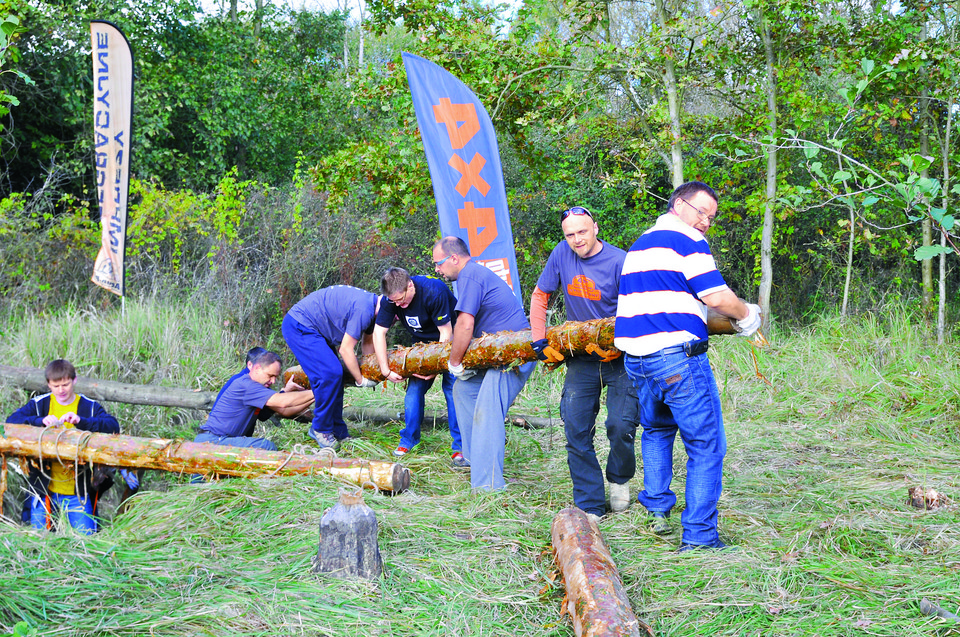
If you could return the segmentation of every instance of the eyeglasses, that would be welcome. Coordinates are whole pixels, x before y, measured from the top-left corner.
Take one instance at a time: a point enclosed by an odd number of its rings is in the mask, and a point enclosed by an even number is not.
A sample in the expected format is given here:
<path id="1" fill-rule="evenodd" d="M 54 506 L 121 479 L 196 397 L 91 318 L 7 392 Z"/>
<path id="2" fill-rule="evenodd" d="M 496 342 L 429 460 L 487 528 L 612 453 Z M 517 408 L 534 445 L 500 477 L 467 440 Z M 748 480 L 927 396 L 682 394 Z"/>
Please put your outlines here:
<path id="1" fill-rule="evenodd" d="M 585 215 L 593 219 L 592 215 L 590 211 L 584 207 L 579 206 L 575 206 L 561 213 L 561 222 L 571 215 Z"/>
<path id="2" fill-rule="evenodd" d="M 438 261 L 434 261 L 433 264 L 436 267 L 442 266 L 452 255 L 448 255 L 442 259 Z"/>
<path id="3" fill-rule="evenodd" d="M 406 297 L 409 290 L 409 283 L 404 291 L 402 296 L 398 299 L 390 299 L 388 296 L 388 300 L 389 300 L 396 305 L 400 305 L 404 302 Z"/>
<path id="4" fill-rule="evenodd" d="M 696 211 L 699 217 L 705 219 L 710 226 L 715 222 L 716 215 L 711 216 L 706 213 L 696 206 L 695 206 L 685 199 L 679 196 L 678 198 Z"/>

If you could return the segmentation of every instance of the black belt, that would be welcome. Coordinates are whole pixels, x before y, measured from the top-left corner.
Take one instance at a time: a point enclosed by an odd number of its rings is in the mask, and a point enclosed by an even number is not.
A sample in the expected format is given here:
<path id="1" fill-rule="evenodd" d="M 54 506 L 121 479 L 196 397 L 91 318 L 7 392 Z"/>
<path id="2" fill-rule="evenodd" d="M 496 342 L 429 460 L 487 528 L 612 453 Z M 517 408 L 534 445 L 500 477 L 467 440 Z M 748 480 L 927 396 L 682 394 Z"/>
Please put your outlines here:
<path id="1" fill-rule="evenodd" d="M 700 339 L 702 340 L 689 341 L 679 345 L 664 348 L 656 352 L 646 355 L 640 357 L 644 358 L 679 353 L 685 353 L 688 357 L 697 356 L 707 352 L 709 345 L 708 339 Z"/>

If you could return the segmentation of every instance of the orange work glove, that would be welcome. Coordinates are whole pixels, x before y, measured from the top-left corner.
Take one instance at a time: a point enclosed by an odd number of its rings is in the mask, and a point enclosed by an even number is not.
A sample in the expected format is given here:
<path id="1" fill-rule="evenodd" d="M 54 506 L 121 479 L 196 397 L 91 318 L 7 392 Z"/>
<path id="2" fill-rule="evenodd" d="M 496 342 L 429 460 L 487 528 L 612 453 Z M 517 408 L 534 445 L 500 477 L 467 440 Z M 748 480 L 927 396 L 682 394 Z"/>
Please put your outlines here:
<path id="1" fill-rule="evenodd" d="M 622 355 L 621 351 L 615 348 L 612 348 L 608 350 L 601 348 L 595 343 L 589 343 L 586 348 L 586 352 L 595 354 L 600 357 L 602 363 L 610 362 L 618 358 Z"/>
<path id="2" fill-rule="evenodd" d="M 564 360 L 564 356 L 558 351 L 550 346 L 547 339 L 543 338 L 533 342 L 531 342 L 531 346 L 540 361 L 543 361 L 549 364 L 556 364 L 561 362 Z"/>

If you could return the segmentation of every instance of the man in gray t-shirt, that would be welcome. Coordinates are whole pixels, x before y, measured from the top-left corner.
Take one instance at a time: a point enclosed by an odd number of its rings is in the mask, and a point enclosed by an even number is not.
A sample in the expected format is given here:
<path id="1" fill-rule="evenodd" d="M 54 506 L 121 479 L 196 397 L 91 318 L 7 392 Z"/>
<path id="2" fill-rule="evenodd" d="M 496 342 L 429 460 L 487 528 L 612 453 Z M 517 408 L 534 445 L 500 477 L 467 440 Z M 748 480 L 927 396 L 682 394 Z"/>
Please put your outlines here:
<path id="1" fill-rule="evenodd" d="M 593 442 L 602 389 L 607 386 L 607 413 L 606 428 L 610 446 L 606 467 L 606 477 L 610 484 L 610 506 L 615 511 L 625 510 L 630 503 L 629 480 L 636 474 L 635 437 L 639 421 L 637 392 L 625 371 L 623 359 L 618 350 L 604 351 L 594 347 L 591 353 L 566 358 L 549 345 L 546 337 L 546 311 L 551 293 L 562 289 L 567 320 L 582 321 L 616 316 L 620 276 L 626 254 L 623 250 L 598 238 L 599 228 L 588 209 L 578 206 L 561 212 L 561 227 L 565 238 L 552 251 L 531 298 L 532 345 L 540 360 L 555 364 L 563 360 L 567 367 L 560 408 L 567 441 L 566 445 L 575 505 L 586 513 L 601 516 L 605 514 L 604 479 Z"/>
<path id="2" fill-rule="evenodd" d="M 454 400 L 462 439 L 463 453 L 471 468 L 471 486 L 475 489 L 497 490 L 506 487 L 503 472 L 505 441 L 504 421 L 508 409 L 525 384 L 536 364 L 534 360 L 512 368 L 466 369 L 462 366 L 463 357 L 472 339 L 483 334 L 507 330 L 516 331 L 528 329 L 529 325 L 520 302 L 510 287 L 491 270 L 471 260 L 468 248 L 460 238 L 450 236 L 442 239 L 433 247 L 433 260 L 436 272 L 448 280 L 456 280 L 459 296 L 456 307 L 457 321 L 454 329 L 448 368 L 457 378 L 454 387 Z"/>

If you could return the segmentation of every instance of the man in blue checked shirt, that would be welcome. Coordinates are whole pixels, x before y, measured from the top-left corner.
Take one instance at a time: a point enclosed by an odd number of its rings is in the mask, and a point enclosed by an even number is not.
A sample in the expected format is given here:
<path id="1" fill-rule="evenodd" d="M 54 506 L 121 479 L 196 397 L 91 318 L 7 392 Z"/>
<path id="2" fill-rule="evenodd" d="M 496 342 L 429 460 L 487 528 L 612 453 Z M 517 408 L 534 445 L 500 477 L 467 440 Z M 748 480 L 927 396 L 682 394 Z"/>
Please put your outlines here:
<path id="1" fill-rule="evenodd" d="M 683 534 L 679 550 L 727 548 L 717 532 L 718 502 L 722 486 L 722 471 L 726 445 L 719 394 L 706 352 L 708 347 L 707 316 L 708 307 L 734 320 L 740 336 L 751 336 L 761 326 L 760 306 L 744 303 L 728 287 L 718 271 L 704 235 L 717 217 L 718 195 L 708 185 L 694 181 L 680 185 L 670 197 L 666 213 L 630 247 L 621 276 L 615 328 L 615 346 L 625 353 L 625 366 L 638 391 L 642 428 L 643 488 L 637 499 L 651 513 L 653 531 L 662 534 L 670 532 L 668 518 L 677 498 L 670 488 L 673 471 L 673 447 L 678 431 L 688 456 L 685 492 L 686 506 L 681 518 Z"/>

